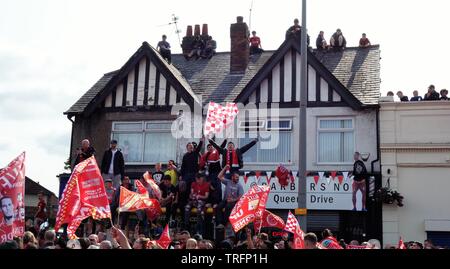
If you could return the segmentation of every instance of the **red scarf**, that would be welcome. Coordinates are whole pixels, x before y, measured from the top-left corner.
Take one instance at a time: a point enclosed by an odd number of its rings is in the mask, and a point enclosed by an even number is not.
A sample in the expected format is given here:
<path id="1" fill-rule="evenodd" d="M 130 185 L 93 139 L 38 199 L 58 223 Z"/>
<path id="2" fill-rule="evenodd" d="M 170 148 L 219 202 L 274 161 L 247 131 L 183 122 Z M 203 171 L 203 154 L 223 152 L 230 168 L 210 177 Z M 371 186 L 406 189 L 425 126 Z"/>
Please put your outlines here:
<path id="1" fill-rule="evenodd" d="M 229 149 L 227 152 L 227 157 L 226 164 L 230 166 L 231 167 L 239 167 L 239 163 L 237 154 L 235 150 L 230 151 Z M 231 161 L 230 154 L 232 154 L 232 159 Z M 231 163 L 229 162 L 232 161 Z"/>

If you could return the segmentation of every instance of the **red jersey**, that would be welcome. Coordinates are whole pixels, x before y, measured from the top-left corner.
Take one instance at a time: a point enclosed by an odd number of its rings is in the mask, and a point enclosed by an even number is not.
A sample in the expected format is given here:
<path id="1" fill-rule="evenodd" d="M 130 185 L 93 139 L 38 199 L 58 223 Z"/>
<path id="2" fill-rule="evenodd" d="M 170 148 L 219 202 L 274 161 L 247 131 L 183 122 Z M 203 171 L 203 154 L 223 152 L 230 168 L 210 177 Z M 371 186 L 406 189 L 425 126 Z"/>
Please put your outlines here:
<path id="1" fill-rule="evenodd" d="M 36 217 L 44 220 L 47 218 L 45 210 L 46 210 L 46 205 L 45 201 L 39 201 L 38 206 L 37 204 L 38 209 Z"/>
<path id="2" fill-rule="evenodd" d="M 205 196 L 206 193 L 209 192 L 210 186 L 211 185 L 207 182 L 205 182 L 202 184 L 201 185 L 196 182 L 193 182 L 191 186 L 192 190 L 192 194 L 197 195 Z"/>
<path id="3" fill-rule="evenodd" d="M 260 38 L 256 36 L 255 37 L 251 37 L 249 40 L 251 45 L 251 47 L 259 47 L 261 43 Z"/>

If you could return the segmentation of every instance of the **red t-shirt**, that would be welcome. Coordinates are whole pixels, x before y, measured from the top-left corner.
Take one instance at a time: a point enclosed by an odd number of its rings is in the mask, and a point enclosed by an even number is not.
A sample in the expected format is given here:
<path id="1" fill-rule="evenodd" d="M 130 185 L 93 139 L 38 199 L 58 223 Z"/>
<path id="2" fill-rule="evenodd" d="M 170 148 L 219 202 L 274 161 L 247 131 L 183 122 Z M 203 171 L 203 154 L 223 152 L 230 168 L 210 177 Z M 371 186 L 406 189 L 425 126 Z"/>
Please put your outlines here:
<path id="1" fill-rule="evenodd" d="M 361 38 L 360 41 L 360 46 L 367 46 L 370 42 L 368 38 L 365 39 Z"/>
<path id="2" fill-rule="evenodd" d="M 39 201 L 38 206 L 37 204 L 38 208 L 38 211 L 36 217 L 44 220 L 47 218 L 46 215 L 45 211 L 46 207 L 46 203 L 43 201 Z"/>
<path id="3" fill-rule="evenodd" d="M 251 37 L 249 40 L 252 47 L 259 47 L 259 46 L 261 42 L 259 37 Z"/>
<path id="4" fill-rule="evenodd" d="M 191 186 L 193 192 L 192 193 L 192 194 L 197 195 L 205 196 L 206 193 L 209 192 L 210 186 L 211 185 L 207 182 L 202 183 L 204 184 L 197 184 L 197 182 L 193 182 Z"/>

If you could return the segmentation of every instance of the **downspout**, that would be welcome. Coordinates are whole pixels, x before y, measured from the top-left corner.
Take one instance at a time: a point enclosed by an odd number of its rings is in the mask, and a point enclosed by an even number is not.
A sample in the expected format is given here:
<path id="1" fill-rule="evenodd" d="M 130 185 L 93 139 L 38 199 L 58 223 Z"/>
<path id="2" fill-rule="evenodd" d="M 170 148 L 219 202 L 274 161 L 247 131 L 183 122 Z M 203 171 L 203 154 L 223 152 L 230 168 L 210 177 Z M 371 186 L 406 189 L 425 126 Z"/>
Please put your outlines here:
<path id="1" fill-rule="evenodd" d="M 375 163 L 380 161 L 381 150 L 380 147 L 380 133 L 379 115 L 380 111 L 379 107 L 377 107 L 376 112 L 376 128 L 377 152 L 377 159 L 371 162 L 371 172 L 374 173 L 374 165 Z"/>
<path id="2" fill-rule="evenodd" d="M 71 140 L 70 144 L 69 157 L 69 163 L 71 166 L 72 162 L 72 157 L 73 141 L 74 129 L 74 125 L 75 123 L 73 119 L 72 121 L 72 116 L 68 115 L 67 117 L 72 123 Z"/>

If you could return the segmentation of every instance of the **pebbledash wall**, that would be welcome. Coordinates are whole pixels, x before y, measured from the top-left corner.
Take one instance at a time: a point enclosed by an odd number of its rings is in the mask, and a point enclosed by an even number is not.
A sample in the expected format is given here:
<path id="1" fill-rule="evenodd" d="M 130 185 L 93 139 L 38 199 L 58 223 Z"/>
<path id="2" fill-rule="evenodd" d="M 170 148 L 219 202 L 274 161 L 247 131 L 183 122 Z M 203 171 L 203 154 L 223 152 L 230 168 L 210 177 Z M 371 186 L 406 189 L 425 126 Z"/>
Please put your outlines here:
<path id="1" fill-rule="evenodd" d="M 386 186 L 389 179 L 391 189 L 399 191 L 404 197 L 404 207 L 384 204 L 383 209 L 383 238 L 385 244 L 397 244 L 400 236 L 406 241 L 417 241 L 422 242 L 429 237 L 437 245 L 450 245 L 450 197 L 448 193 L 450 188 L 450 101 L 437 101 L 433 102 L 387 103 L 380 103 L 380 125 L 381 153 L 383 184 Z"/>

